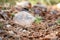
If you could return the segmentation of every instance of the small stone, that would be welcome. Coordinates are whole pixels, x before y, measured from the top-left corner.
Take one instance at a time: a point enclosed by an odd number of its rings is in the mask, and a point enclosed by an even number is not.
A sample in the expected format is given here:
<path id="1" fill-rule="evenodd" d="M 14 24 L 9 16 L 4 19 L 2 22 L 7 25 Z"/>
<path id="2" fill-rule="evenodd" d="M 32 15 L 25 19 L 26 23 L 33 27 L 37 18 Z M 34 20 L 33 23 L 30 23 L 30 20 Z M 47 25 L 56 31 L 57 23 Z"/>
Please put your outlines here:
<path id="1" fill-rule="evenodd" d="M 24 30 L 22 29 L 22 28 L 18 30 L 20 31 Z"/>
<path id="2" fill-rule="evenodd" d="M 24 32 L 28 32 L 25 30 L 21 31 Z"/>
<path id="3" fill-rule="evenodd" d="M 14 34 L 14 32 L 12 31 L 7 32 L 10 34 Z"/>
<path id="4" fill-rule="evenodd" d="M 7 28 L 8 26 L 8 28 L 12 26 L 10 25 L 6 25 Z"/>
<path id="5" fill-rule="evenodd" d="M 29 35 L 30 32 L 26 30 L 21 31 L 24 33 L 28 33 Z"/>
<path id="6" fill-rule="evenodd" d="M 45 38 L 56 39 L 57 39 L 57 37 L 55 33 L 51 33 L 50 35 L 45 36 Z"/>
<path id="7" fill-rule="evenodd" d="M 2 40 L 1 36 L 0 39 L 1 40 Z"/>
<path id="8" fill-rule="evenodd" d="M 4 33 L 5 31 L 4 30 L 0 30 L 0 33 Z"/>

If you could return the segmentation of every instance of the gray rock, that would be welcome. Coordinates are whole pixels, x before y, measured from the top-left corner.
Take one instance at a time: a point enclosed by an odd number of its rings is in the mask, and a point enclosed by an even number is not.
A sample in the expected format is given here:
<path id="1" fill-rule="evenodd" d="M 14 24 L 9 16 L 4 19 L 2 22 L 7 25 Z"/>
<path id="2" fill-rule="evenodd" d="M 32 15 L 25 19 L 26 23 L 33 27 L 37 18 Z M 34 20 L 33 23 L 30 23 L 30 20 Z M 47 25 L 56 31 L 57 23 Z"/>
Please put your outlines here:
<path id="1" fill-rule="evenodd" d="M 4 30 L 0 30 L 0 33 L 4 33 L 5 31 Z"/>
<path id="2" fill-rule="evenodd" d="M 1 40 L 2 40 L 1 36 L 0 39 Z"/>
<path id="3" fill-rule="evenodd" d="M 14 15 L 16 16 L 13 18 L 14 22 L 18 24 L 23 26 L 27 26 L 28 27 L 29 25 L 29 28 L 34 21 L 35 19 L 36 18 L 32 16 L 29 12 L 22 11 L 20 12 Z"/>

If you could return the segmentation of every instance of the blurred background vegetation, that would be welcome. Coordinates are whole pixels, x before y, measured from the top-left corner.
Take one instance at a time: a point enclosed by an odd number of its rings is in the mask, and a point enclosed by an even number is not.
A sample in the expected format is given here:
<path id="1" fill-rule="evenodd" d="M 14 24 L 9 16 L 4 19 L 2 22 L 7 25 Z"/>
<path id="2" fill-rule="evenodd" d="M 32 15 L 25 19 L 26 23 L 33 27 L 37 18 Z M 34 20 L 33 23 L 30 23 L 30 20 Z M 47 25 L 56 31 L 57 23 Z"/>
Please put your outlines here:
<path id="1" fill-rule="evenodd" d="M 7 4 L 5 3 L 10 3 L 10 5 L 15 5 L 16 1 L 19 1 L 17 0 L 0 0 L 0 5 Z"/>
<path id="2" fill-rule="evenodd" d="M 59 3 L 60 3 L 60 0 L 28 0 L 33 4 L 37 4 L 35 3 L 39 2 L 43 4 L 49 5 L 53 5 Z M 21 0 L 0 0 L 0 5 L 2 5 L 6 3 L 10 3 L 10 5 L 15 5 L 16 1 L 23 1 Z"/>
<path id="3" fill-rule="evenodd" d="M 60 0 L 31 0 L 29 1 L 33 4 L 36 4 L 36 2 L 39 2 L 43 4 L 50 5 L 54 5 L 58 3 L 60 3 Z"/>

